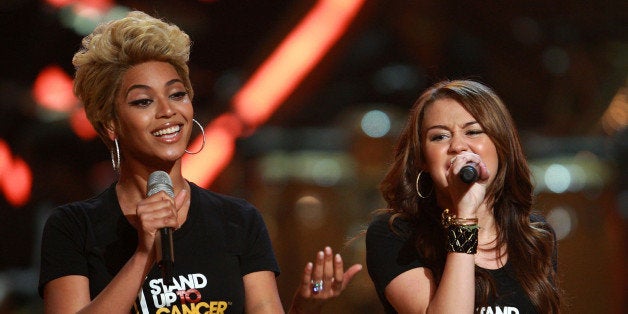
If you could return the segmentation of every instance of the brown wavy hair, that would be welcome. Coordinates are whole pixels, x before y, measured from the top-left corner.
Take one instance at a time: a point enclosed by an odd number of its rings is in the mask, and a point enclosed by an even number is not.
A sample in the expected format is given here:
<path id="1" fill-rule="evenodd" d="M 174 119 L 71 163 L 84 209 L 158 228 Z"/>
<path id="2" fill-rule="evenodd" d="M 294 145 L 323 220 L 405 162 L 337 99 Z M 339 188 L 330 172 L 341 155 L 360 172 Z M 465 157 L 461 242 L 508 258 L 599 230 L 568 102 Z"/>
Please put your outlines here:
<path id="1" fill-rule="evenodd" d="M 104 23 L 96 27 L 94 31 L 83 39 L 81 47 L 75 54 L 72 61 L 75 68 L 74 92 L 83 104 L 88 119 L 107 146 L 111 148 L 112 142 L 107 135 L 107 129 L 109 121 L 115 121 L 115 98 L 118 93 L 123 75 L 133 66 L 148 61 L 161 61 L 170 63 L 175 69 L 180 77 L 191 99 L 193 98 L 193 91 L 189 76 L 189 69 L 187 63 L 189 59 L 191 44 L 189 36 L 178 27 L 139 11 L 131 11 L 124 18 Z"/>
<path id="2" fill-rule="evenodd" d="M 528 165 L 513 120 L 502 101 L 492 89 L 478 82 L 469 80 L 440 81 L 425 91 L 413 105 L 406 125 L 399 138 L 394 151 L 394 161 L 380 185 L 380 190 L 392 213 L 390 226 L 396 217 L 403 216 L 410 218 L 416 226 L 415 230 L 417 234 L 416 249 L 426 260 L 438 284 L 442 275 L 446 256 L 445 233 L 440 222 L 441 209 L 437 206 L 434 192 L 426 198 L 418 198 L 415 183 L 424 157 L 421 145 L 423 136 L 421 132 L 425 109 L 439 99 L 451 99 L 460 103 L 479 123 L 495 145 L 499 161 L 497 173 L 494 180 L 486 190 L 487 204 L 493 208 L 497 231 L 496 248 L 506 247 L 509 265 L 539 313 L 560 313 L 560 297 L 554 260 L 556 242 L 552 229 L 544 222 L 530 222 L 533 202 L 533 189 Z M 485 271 L 476 266 L 476 305 L 485 304 L 490 296 L 495 296 L 494 284 Z M 433 186 L 428 174 L 424 172 L 421 177 L 421 192 L 426 195 Z"/>

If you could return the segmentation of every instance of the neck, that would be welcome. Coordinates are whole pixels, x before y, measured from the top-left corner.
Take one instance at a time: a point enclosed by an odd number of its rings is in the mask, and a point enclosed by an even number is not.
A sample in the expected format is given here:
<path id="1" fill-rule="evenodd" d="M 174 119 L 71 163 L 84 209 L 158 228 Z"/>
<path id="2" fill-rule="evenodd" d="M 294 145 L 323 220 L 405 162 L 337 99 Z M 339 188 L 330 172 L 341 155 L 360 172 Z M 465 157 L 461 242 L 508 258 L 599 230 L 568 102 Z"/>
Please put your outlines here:
<path id="1" fill-rule="evenodd" d="M 481 206 L 477 212 L 478 224 L 480 227 L 479 232 L 479 236 L 491 234 L 496 234 L 496 226 L 492 208 L 488 208 Z"/>
<path id="2" fill-rule="evenodd" d="M 181 171 L 181 165 L 179 160 L 170 169 L 157 169 L 153 167 L 147 167 L 143 165 L 138 166 L 123 164 L 120 169 L 119 179 L 116 185 L 116 190 L 120 204 L 124 212 L 135 212 L 135 204 L 146 197 L 147 189 L 147 181 L 150 174 L 155 171 L 160 170 L 165 171 L 170 177 L 172 181 L 175 196 L 183 189 L 189 190 L 189 184 L 183 177 Z"/>
<path id="3" fill-rule="evenodd" d="M 501 257 L 503 257 L 505 247 L 502 245 L 498 246 L 497 237 L 497 227 L 494 216 L 492 208 L 488 209 L 484 207 L 481 207 L 482 210 L 478 210 L 477 214 L 478 220 L 478 224 L 480 227 L 478 233 L 478 250 L 487 252 L 494 251 L 495 253 L 496 260 L 500 260 L 501 264 Z"/>

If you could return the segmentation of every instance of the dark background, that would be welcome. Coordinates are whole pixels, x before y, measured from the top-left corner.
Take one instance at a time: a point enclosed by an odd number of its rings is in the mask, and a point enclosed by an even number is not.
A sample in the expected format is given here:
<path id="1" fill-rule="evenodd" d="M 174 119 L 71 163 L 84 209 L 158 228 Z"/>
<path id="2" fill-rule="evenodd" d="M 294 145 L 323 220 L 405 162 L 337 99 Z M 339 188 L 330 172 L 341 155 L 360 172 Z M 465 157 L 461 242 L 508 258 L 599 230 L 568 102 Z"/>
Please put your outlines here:
<path id="1" fill-rule="evenodd" d="M 553 163 L 582 165 L 585 176 L 580 187 L 557 193 L 541 186 L 537 191 L 538 209 L 549 215 L 559 213 L 554 224 L 570 222 L 560 247 L 560 270 L 571 313 L 622 313 L 627 309 L 626 236 L 627 202 L 626 181 L 626 126 L 628 107 L 626 79 L 628 73 L 627 6 L 625 1 L 394 1 L 368 0 L 349 30 L 266 124 L 250 136 L 238 140 L 235 158 L 211 187 L 215 191 L 247 198 L 264 213 L 282 269 L 278 286 L 287 307 L 303 265 L 325 244 L 341 250 L 349 262 L 365 263 L 362 238 L 346 243 L 363 229 L 374 209 L 385 207 L 375 187 L 385 172 L 395 134 L 416 97 L 433 82 L 447 78 L 475 78 L 494 88 L 507 104 L 520 131 L 534 171 Z M 43 68 L 54 63 L 72 76 L 71 58 L 83 37 L 61 23 L 60 17 L 71 5 L 59 9 L 42 1 L 3 0 L 0 4 L 0 138 L 28 163 L 33 173 L 32 199 L 25 205 L 15 209 L 0 196 L 0 313 L 41 312 L 41 302 L 36 293 L 39 236 L 42 224 L 53 206 L 91 196 L 112 181 L 108 152 L 98 139 L 83 141 L 73 134 L 65 117 L 42 114 L 30 93 L 35 79 Z M 207 122 L 230 109 L 230 98 L 316 1 L 161 0 L 157 1 L 115 1 L 117 5 L 162 17 L 184 29 L 194 41 L 190 63 L 197 119 Z M 365 269 L 341 298 L 328 305 L 331 312 L 354 313 L 382 311 Z M 303 177 L 299 170 L 277 175 L 270 166 L 328 158 L 344 166 L 340 181 L 324 185 Z M 368 138 L 359 131 L 359 117 L 372 108 L 388 112 L 392 120 L 392 132 L 381 139 Z M 613 117 L 624 123 L 608 129 L 603 116 L 614 99 L 619 109 Z"/>

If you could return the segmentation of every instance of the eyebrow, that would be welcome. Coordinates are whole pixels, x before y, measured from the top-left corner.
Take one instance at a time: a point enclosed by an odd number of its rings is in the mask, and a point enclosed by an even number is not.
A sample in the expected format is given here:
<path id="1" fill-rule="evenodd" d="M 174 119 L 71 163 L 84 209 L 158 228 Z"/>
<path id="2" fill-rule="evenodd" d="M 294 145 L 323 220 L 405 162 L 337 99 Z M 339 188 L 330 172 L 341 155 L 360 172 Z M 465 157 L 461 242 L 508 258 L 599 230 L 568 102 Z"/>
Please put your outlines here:
<path id="1" fill-rule="evenodd" d="M 141 84 L 133 84 L 135 85 L 131 85 L 126 91 L 125 97 L 126 95 L 127 97 L 130 92 L 131 91 L 135 89 L 145 89 L 147 90 L 152 88 L 148 86 Z M 163 85 L 167 87 L 176 83 L 180 83 L 183 84 L 183 81 L 177 78 L 175 79 L 173 79 L 165 83 L 167 84 Z"/>
<path id="2" fill-rule="evenodd" d="M 427 132 L 433 129 L 442 129 L 446 130 L 450 129 L 446 126 L 444 125 L 435 125 L 430 127 L 425 130 Z M 465 123 L 462 128 L 464 128 L 463 129 L 475 124 L 479 124 L 479 122 L 475 121 L 472 121 Z"/>

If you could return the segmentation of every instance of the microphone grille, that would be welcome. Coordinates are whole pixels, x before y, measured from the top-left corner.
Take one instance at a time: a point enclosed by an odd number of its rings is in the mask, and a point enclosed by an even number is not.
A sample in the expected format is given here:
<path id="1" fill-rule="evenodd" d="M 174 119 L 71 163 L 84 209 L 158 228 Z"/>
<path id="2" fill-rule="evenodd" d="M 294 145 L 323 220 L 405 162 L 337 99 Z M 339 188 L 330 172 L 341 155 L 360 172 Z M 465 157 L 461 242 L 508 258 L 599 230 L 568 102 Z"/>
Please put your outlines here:
<path id="1" fill-rule="evenodd" d="M 170 197 L 174 197 L 174 193 L 171 179 L 167 173 L 163 171 L 155 171 L 149 175 L 147 185 L 147 196 L 153 195 L 161 191 L 165 191 Z"/>

